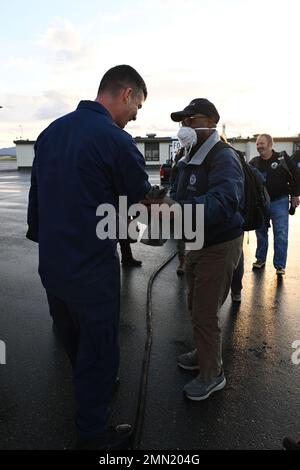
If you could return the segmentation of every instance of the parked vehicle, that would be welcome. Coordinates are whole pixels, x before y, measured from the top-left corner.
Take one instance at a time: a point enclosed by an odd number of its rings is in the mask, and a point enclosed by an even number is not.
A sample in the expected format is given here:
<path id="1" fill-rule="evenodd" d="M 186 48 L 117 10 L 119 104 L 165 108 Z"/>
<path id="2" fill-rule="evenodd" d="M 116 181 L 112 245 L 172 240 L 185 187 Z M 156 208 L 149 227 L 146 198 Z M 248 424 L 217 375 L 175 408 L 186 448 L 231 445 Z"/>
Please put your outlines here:
<path id="1" fill-rule="evenodd" d="M 170 177 L 172 169 L 172 160 L 168 160 L 163 164 L 161 165 L 160 170 L 160 184 L 163 185 L 169 185 L 170 183 Z"/>

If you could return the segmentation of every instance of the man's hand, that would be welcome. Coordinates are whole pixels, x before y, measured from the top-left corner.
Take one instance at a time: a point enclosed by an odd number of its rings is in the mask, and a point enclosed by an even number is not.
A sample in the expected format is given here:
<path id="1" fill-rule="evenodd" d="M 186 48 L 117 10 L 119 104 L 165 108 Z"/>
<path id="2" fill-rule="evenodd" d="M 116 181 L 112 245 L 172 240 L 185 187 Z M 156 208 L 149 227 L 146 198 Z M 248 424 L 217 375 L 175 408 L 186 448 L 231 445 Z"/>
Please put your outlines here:
<path id="1" fill-rule="evenodd" d="M 150 190 L 146 195 L 144 200 L 140 201 L 140 203 L 145 205 L 150 211 L 152 203 L 153 204 L 157 204 L 159 205 L 164 204 L 168 204 L 166 205 L 171 206 L 176 202 L 166 195 L 168 191 L 168 188 L 160 188 L 159 186 L 155 185 L 156 186 L 152 186 Z"/>
<path id="2" fill-rule="evenodd" d="M 292 206 L 292 207 L 297 208 L 299 205 L 300 201 L 299 196 L 292 196 L 291 200 Z"/>
<path id="3" fill-rule="evenodd" d="M 168 191 L 168 189 L 167 187 L 161 188 L 161 187 L 157 185 L 153 185 L 155 186 L 152 186 L 148 193 L 145 195 L 145 199 L 150 199 L 148 200 L 155 199 L 161 199 L 165 197 Z"/>
<path id="4" fill-rule="evenodd" d="M 141 201 L 139 201 L 150 209 L 150 207 L 152 204 L 156 204 L 160 205 L 162 204 L 166 204 L 170 207 L 174 204 L 176 204 L 176 201 L 167 196 L 166 196 L 162 198 L 149 199 L 145 199 Z"/>

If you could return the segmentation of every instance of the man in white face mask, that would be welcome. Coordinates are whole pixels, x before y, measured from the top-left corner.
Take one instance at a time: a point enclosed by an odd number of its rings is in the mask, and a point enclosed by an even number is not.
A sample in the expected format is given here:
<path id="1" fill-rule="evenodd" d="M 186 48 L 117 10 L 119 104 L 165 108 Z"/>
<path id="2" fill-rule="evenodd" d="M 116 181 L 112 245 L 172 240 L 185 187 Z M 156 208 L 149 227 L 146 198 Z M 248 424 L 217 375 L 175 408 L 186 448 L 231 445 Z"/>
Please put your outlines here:
<path id="1" fill-rule="evenodd" d="M 214 105 L 207 100 L 203 99 L 194 99 L 182 112 L 172 113 L 171 118 L 176 121 L 180 120 L 181 124 L 181 127 L 177 134 L 179 140 L 181 145 L 185 150 L 186 156 L 192 157 L 203 142 L 205 142 L 212 133 L 216 130 L 217 122 L 219 121 L 220 117 Z M 199 108 L 199 104 L 202 111 L 204 112 L 196 112 Z"/>
<path id="2" fill-rule="evenodd" d="M 240 212 L 244 202 L 244 179 L 242 167 L 233 150 L 226 143 L 222 142 L 216 129 L 220 116 L 214 104 L 203 98 L 194 99 L 183 111 L 171 113 L 171 119 L 182 124 L 177 136 L 185 152 L 185 157 L 172 188 L 172 197 L 183 206 L 190 204 L 193 209 L 191 219 L 184 222 L 194 227 L 198 224 L 194 222 L 197 214 L 196 206 L 200 204 L 204 204 L 204 244 L 202 249 L 192 249 L 186 255 L 186 275 L 188 287 L 188 306 L 191 313 L 195 346 L 194 350 L 178 357 L 178 365 L 184 369 L 200 371 L 198 376 L 184 387 L 184 393 L 191 400 L 199 401 L 208 398 L 210 394 L 223 388 L 226 384 L 221 353 L 221 333 L 218 316 L 221 307 L 229 293 L 233 272 L 239 261 L 242 249 L 243 229 L 243 218 Z"/>

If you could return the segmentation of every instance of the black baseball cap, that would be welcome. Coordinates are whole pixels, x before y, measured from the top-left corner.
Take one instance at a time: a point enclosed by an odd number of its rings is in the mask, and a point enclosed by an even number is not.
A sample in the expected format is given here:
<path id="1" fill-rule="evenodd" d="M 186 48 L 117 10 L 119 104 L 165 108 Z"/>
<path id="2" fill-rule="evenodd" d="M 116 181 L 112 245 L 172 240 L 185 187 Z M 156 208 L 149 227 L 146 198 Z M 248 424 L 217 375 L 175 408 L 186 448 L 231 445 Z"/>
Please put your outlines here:
<path id="1" fill-rule="evenodd" d="M 212 102 L 204 98 L 198 98 L 192 100 L 188 106 L 187 106 L 181 111 L 171 113 L 171 119 L 176 122 L 179 122 L 188 117 L 194 116 L 195 114 L 200 113 L 206 116 L 214 119 L 217 124 L 220 118 L 218 111 Z"/>

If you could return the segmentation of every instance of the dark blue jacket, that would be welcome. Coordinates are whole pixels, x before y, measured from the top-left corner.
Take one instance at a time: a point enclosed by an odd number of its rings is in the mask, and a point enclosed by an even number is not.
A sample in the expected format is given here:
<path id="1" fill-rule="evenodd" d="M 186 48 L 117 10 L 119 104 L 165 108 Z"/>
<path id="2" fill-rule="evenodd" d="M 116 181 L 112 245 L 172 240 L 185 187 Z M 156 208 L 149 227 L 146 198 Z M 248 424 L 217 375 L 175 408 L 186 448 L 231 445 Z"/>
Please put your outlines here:
<path id="1" fill-rule="evenodd" d="M 214 155 L 208 169 L 205 161 L 197 163 L 196 155 L 187 163 L 182 160 L 180 162 L 177 178 L 171 190 L 171 194 L 181 205 L 188 204 L 204 204 L 204 246 L 209 246 L 232 240 L 242 235 L 243 218 L 239 210 L 243 208 L 244 200 L 244 177 L 241 165 L 233 150 L 229 148 L 224 148 Z"/>
<path id="2" fill-rule="evenodd" d="M 119 263 L 116 250 L 116 240 L 100 240 L 96 235 L 96 226 L 100 219 L 96 214 L 97 207 L 103 203 L 111 203 L 117 210 L 119 195 L 128 195 L 128 206 L 141 200 L 150 189 L 143 156 L 138 150 L 131 136 L 114 123 L 108 111 L 99 103 L 91 101 L 81 101 L 75 111 L 55 121 L 41 133 L 36 142 L 28 210 L 28 237 L 39 242 L 39 271 L 43 284 L 48 290 L 65 299 L 74 300 L 106 301 L 116 297 L 119 292 Z"/>

